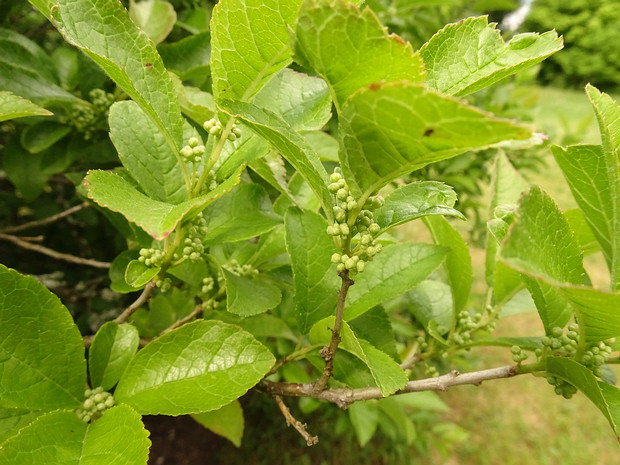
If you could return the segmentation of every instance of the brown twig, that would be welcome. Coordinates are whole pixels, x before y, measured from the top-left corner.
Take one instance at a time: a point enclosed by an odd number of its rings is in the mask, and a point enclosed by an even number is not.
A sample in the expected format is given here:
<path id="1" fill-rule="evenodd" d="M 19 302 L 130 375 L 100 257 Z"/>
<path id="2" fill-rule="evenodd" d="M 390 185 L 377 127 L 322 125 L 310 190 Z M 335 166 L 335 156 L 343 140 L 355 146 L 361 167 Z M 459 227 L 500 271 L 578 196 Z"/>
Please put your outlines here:
<path id="1" fill-rule="evenodd" d="M 287 426 L 293 426 L 298 432 L 306 441 L 307 446 L 311 446 L 318 443 L 318 437 L 310 435 L 306 430 L 307 426 L 306 424 L 302 423 L 295 419 L 286 405 L 282 399 L 279 395 L 274 395 L 273 397 L 276 403 L 280 409 L 286 420 Z"/>
<path id="2" fill-rule="evenodd" d="M 0 231 L 4 233 L 14 233 L 28 229 L 45 225 L 50 224 L 81 210 L 90 207 L 88 203 L 84 202 L 84 203 L 77 205 L 55 215 L 39 220 L 32 221 L 19 225 L 6 227 L 1 230 Z"/>
<path id="3" fill-rule="evenodd" d="M 334 403 L 342 408 L 346 408 L 353 402 L 384 398 L 379 387 L 368 387 L 355 389 L 347 388 L 326 389 L 316 393 L 314 383 L 292 383 L 274 382 L 264 379 L 259 384 L 260 388 L 273 396 L 309 397 Z M 394 393 L 395 395 L 414 392 L 427 391 L 444 391 L 454 386 L 467 385 L 478 385 L 485 381 L 512 377 L 522 373 L 516 366 L 512 365 L 461 374 L 455 370 L 438 377 L 409 381 L 404 388 Z"/>
<path id="4" fill-rule="evenodd" d="M 0 239 L 5 240 L 25 249 L 35 251 L 56 259 L 82 265 L 105 269 L 110 268 L 111 264 L 108 262 L 103 262 L 91 259 L 86 259 L 63 253 L 58 252 L 54 250 L 41 245 L 31 243 L 16 236 L 0 233 Z"/>
<path id="5" fill-rule="evenodd" d="M 338 273 L 342 280 L 341 288 L 338 293 L 338 300 L 336 310 L 335 321 L 331 339 L 329 346 L 326 346 L 319 352 L 325 361 L 325 365 L 320 378 L 314 384 L 313 392 L 318 393 L 324 390 L 329 380 L 333 374 L 333 365 L 334 357 L 341 339 L 340 334 L 341 326 L 343 318 L 345 302 L 349 288 L 354 284 L 353 280 L 349 278 L 348 270 Z"/>
<path id="6" fill-rule="evenodd" d="M 123 323 L 142 305 L 148 300 L 152 292 L 156 286 L 154 282 L 151 281 L 147 283 L 140 296 L 115 319 L 113 321 L 117 323 Z"/>

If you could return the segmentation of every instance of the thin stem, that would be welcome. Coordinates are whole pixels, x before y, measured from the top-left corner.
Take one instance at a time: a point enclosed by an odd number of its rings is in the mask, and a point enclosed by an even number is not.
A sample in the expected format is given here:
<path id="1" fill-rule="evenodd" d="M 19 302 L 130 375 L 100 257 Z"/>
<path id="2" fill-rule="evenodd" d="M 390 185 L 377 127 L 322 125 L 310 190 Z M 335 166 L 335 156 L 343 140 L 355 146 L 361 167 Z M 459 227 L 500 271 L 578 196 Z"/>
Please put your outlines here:
<path id="1" fill-rule="evenodd" d="M 115 319 L 113 321 L 119 324 L 123 323 L 142 305 L 148 300 L 152 292 L 156 286 L 154 282 L 151 281 L 147 283 L 140 296 Z"/>
<path id="2" fill-rule="evenodd" d="M 203 312 L 203 305 L 199 303 L 192 312 L 185 317 L 180 319 L 176 321 L 171 325 L 160 333 L 159 336 L 161 336 L 181 326 L 190 321 L 201 313 Z"/>
<path id="3" fill-rule="evenodd" d="M 312 351 L 319 347 L 320 347 L 320 343 L 319 345 L 312 345 L 304 347 L 293 352 L 284 357 L 277 361 L 271 369 L 265 376 L 265 378 L 277 372 L 281 367 L 287 363 L 303 358 L 307 353 Z"/>
<path id="4" fill-rule="evenodd" d="M 295 419 L 288 408 L 284 403 L 282 399 L 279 395 L 274 395 L 273 397 L 276 403 L 277 404 L 286 420 L 287 426 L 293 426 L 306 441 L 307 446 L 311 446 L 318 443 L 318 437 L 310 435 L 306 430 L 307 426 L 306 424 L 302 423 Z"/>
<path id="5" fill-rule="evenodd" d="M 354 284 L 353 280 L 349 278 L 348 270 L 344 270 L 338 273 L 342 280 L 342 284 L 338 294 L 338 299 L 336 311 L 334 327 L 332 330 L 332 336 L 329 346 L 325 346 L 321 351 L 321 355 L 325 361 L 325 365 L 321 376 L 318 381 L 314 384 L 314 391 L 317 393 L 324 390 L 333 373 L 333 362 L 336 351 L 341 340 L 340 333 L 343 317 L 346 298 L 349 288 Z"/>
<path id="6" fill-rule="evenodd" d="M 57 221 L 65 217 L 77 212 L 81 210 L 90 207 L 88 203 L 84 202 L 84 203 L 77 205 L 55 215 L 39 220 L 32 221 L 19 225 L 15 226 L 11 226 L 1 229 L 0 231 L 4 233 L 14 233 L 28 229 L 46 225 Z"/>
<path id="7" fill-rule="evenodd" d="M 0 233 L 0 240 L 5 240 L 25 249 L 35 251 L 53 258 L 77 264 L 90 266 L 92 267 L 105 269 L 110 268 L 111 264 L 107 262 L 103 262 L 91 259 L 85 259 L 72 255 L 58 252 L 54 250 L 41 245 L 31 243 L 16 236 Z"/>
<path id="8" fill-rule="evenodd" d="M 454 386 L 467 385 L 479 385 L 485 381 L 513 377 L 520 374 L 531 373 L 544 369 L 538 364 L 518 366 L 513 365 L 460 374 L 456 369 L 442 376 L 418 380 L 409 381 L 404 388 L 393 394 L 396 395 L 413 392 L 428 391 L 445 391 Z M 368 387 L 355 389 L 347 388 L 339 388 L 327 389 L 317 392 L 314 383 L 290 383 L 274 382 L 264 379 L 259 384 L 260 388 L 271 395 L 314 398 L 334 403 L 344 409 L 354 402 L 375 399 L 380 399 L 384 397 L 379 387 Z"/>
<path id="9" fill-rule="evenodd" d="M 193 191 L 194 196 L 198 195 L 202 189 L 211 170 L 219 158 L 225 144 L 228 139 L 228 137 L 231 132 L 235 122 L 235 118 L 230 118 L 227 123 L 214 146 L 211 154 L 198 181 L 195 185 Z"/>

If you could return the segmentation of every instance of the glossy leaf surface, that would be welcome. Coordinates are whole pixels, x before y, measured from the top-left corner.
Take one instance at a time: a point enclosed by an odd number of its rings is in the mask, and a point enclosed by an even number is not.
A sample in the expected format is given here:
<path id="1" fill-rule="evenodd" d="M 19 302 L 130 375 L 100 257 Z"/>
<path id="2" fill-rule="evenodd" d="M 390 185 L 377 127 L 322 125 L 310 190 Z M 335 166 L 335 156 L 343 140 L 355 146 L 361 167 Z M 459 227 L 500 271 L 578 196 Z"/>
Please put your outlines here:
<path id="1" fill-rule="evenodd" d="M 23 276 L 15 271 L 0 265 L 0 361 L 0 408 L 19 408 L 33 410 L 48 410 L 77 407 L 82 400 L 86 378 L 86 368 L 82 338 L 68 311 L 58 298 L 32 277 Z"/>
<path id="2" fill-rule="evenodd" d="M 160 414 L 175 415 L 204 412 L 219 408 L 238 398 L 257 383 L 269 371 L 275 360 L 270 351 L 256 340 L 252 335 L 235 326 L 216 321 L 199 320 L 185 325 L 160 337 L 141 350 L 133 359 L 124 373 L 115 391 L 115 398 L 133 407 L 141 414 Z"/>
<path id="3" fill-rule="evenodd" d="M 477 18 L 471 17 L 457 23 L 447 25 L 430 39 L 420 50 L 427 73 L 427 83 L 430 87 L 451 95 L 463 96 L 489 86 L 506 77 L 528 68 L 540 62 L 563 47 L 563 42 L 554 30 L 543 34 L 529 33 L 515 35 L 506 45 L 499 30 L 495 29 L 495 24 L 488 24 L 486 15 Z"/>

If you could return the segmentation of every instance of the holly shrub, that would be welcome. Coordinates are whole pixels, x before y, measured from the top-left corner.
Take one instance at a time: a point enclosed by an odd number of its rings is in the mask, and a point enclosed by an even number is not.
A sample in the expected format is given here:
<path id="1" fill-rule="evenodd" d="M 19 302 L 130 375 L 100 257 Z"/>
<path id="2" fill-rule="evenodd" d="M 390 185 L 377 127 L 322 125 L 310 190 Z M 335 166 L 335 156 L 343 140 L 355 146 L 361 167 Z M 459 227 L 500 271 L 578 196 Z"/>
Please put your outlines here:
<path id="1" fill-rule="evenodd" d="M 602 145 L 551 148 L 580 208 L 563 213 L 541 188 L 528 186 L 503 151 L 540 143 L 535 128 L 483 112 L 461 99 L 538 63 L 563 47 L 555 32 L 520 34 L 506 43 L 485 16 L 446 25 L 418 50 L 385 29 L 371 10 L 343 0 L 223 0 L 214 7 L 208 29 L 209 9 L 187 9 L 181 18 L 167 2 L 132 2 L 129 14 L 117 0 L 30 0 L 75 49 L 62 45 L 51 55 L 15 31 L 2 29 L 0 119 L 16 119 L 3 156 L 5 173 L 25 199 L 35 199 L 57 172 L 70 179 L 91 210 L 101 212 L 126 240 L 112 264 L 49 250 L 16 233 L 69 216 L 73 209 L 42 221 L 3 228 L 0 238 L 82 266 L 109 267 L 110 289 L 131 299 L 92 334 L 81 334 L 66 306 L 37 280 L 0 265 L 0 463 L 22 465 L 47 463 L 146 464 L 150 443 L 141 415 L 188 415 L 238 444 L 244 427 L 240 397 L 252 389 L 271 399 L 309 445 L 318 441 L 309 425 L 295 418 L 287 406 L 301 398 L 302 414 L 331 403 L 346 410 L 361 446 L 388 420 L 395 422 L 404 442 L 412 442 L 413 423 L 402 407 L 436 402 L 431 391 L 528 374 L 543 378 L 566 398 L 580 391 L 594 403 L 618 435 L 620 394 L 608 364 L 618 362 L 616 337 L 620 335 L 620 198 L 619 172 L 620 106 L 590 85 L 586 90 L 601 128 Z M 454 208 L 457 192 L 440 181 L 415 181 L 407 174 L 471 150 L 495 149 L 486 246 L 485 297 L 481 304 L 471 297 L 473 273 L 469 248 L 455 227 L 465 216 Z M 537 308 L 546 335 L 494 338 L 492 329 L 507 310 L 529 300 Z M 515 364 L 460 373 L 457 369 L 464 353 L 487 345 L 505 347 Z M 609 289 L 593 288 L 583 265 L 584 254 L 601 251 L 609 270 Z M 430 233 L 431 243 L 408 241 L 394 228 L 412 222 Z M 156 47 L 170 32 L 176 20 L 189 34 Z"/>

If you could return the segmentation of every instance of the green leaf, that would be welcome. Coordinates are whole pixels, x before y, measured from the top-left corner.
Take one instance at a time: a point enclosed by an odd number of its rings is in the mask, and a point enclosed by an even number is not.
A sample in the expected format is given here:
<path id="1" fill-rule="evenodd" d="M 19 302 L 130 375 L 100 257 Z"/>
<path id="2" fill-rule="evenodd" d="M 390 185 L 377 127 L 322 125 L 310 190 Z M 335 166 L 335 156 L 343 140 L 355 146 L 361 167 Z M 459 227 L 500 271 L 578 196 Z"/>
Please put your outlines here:
<path id="1" fill-rule="evenodd" d="M 463 96 L 489 86 L 506 77 L 528 68 L 540 62 L 563 47 L 563 42 L 553 30 L 540 35 L 536 33 L 527 33 L 515 35 L 508 44 L 504 43 L 499 30 L 495 29 L 495 23 L 488 24 L 487 16 L 476 17 L 472 17 L 446 26 L 431 38 L 420 50 L 427 73 L 427 85 L 444 93 L 459 96 Z"/>
<path id="2" fill-rule="evenodd" d="M 21 117 L 34 116 L 49 116 L 53 114 L 49 111 L 41 107 L 26 99 L 13 94 L 12 92 L 4 91 L 0 91 L 0 122 Z"/>
<path id="3" fill-rule="evenodd" d="M 395 443 L 401 443 L 411 446 L 416 436 L 415 426 L 399 400 L 398 396 L 380 400 L 377 404 L 381 412 L 379 426 L 384 434 L 388 437 Z"/>
<path id="4" fill-rule="evenodd" d="M 526 284 L 533 297 L 547 333 L 555 326 L 563 327 L 568 321 L 571 315 L 570 307 L 560 293 L 549 282 L 555 283 L 581 285 L 588 279 L 582 264 L 581 250 L 570 228 L 566 219 L 550 197 L 549 197 L 537 187 L 533 187 L 521 200 L 515 222 L 511 227 L 508 236 L 505 240 L 501 252 L 501 258 L 510 267 L 526 275 Z"/>
<path id="5" fill-rule="evenodd" d="M 107 322 L 96 333 L 89 350 L 89 374 L 92 388 L 101 386 L 105 391 L 109 391 L 117 383 L 126 367 L 137 351 L 139 344 L 139 335 L 137 329 L 129 324 L 119 325 L 113 322 Z"/>
<path id="6" fill-rule="evenodd" d="M 460 310 L 464 309 L 467 303 L 473 282 L 473 270 L 468 246 L 461 236 L 450 224 L 446 219 L 441 216 L 425 216 L 423 220 L 431 235 L 435 244 L 442 246 L 449 247 L 451 250 L 444 263 L 446 269 L 452 295 L 453 307 L 455 316 Z"/>
<path id="7" fill-rule="evenodd" d="M 424 67 L 418 53 L 414 53 L 410 44 L 406 43 L 398 36 L 388 34 L 373 12 L 367 8 L 362 11 L 350 3 L 340 0 L 305 0 L 302 5 L 297 19 L 294 45 L 296 61 L 314 70 L 326 80 L 330 88 L 336 107 L 339 112 L 347 98 L 360 88 L 370 86 L 376 83 L 406 80 L 412 82 L 424 82 Z"/>
<path id="8" fill-rule="evenodd" d="M 240 180 L 240 170 L 221 184 L 211 192 L 176 205 L 154 200 L 138 191 L 128 182 L 117 174 L 101 171 L 90 171 L 84 180 L 90 198 L 101 206 L 120 213 L 130 221 L 138 225 L 154 238 L 161 241 L 172 232 L 186 214 L 193 211 L 198 211 L 231 190 Z"/>
<path id="9" fill-rule="evenodd" d="M 245 318 L 243 318 L 223 311 L 214 313 L 212 317 L 214 319 L 239 326 L 257 338 L 280 338 L 287 339 L 296 343 L 299 338 L 283 320 L 275 316 L 268 314 L 261 314 Z"/>
<path id="10" fill-rule="evenodd" d="M 244 429 L 244 418 L 241 404 L 236 400 L 222 407 L 217 410 L 195 414 L 191 415 L 193 419 L 214 433 L 227 439 L 233 443 L 236 447 L 240 448 Z"/>
<path id="11" fill-rule="evenodd" d="M 90 424 L 85 423 L 72 412 L 62 411 L 52 412 L 39 418 L 3 444 L 0 448 L 0 462 L 7 465 L 72 464 L 107 465 L 111 464 L 126 465 L 146 465 L 151 442 L 138 414 L 125 404 L 110 409 L 98 420 Z"/>
<path id="12" fill-rule="evenodd" d="M 403 388 L 408 380 L 404 370 L 388 355 L 378 349 L 368 342 L 362 339 L 358 339 L 347 323 L 343 320 L 340 333 L 341 341 L 338 348 L 344 350 L 354 355 L 358 358 L 369 368 L 375 382 L 380 389 L 384 398 Z M 328 317 L 316 323 L 311 330 L 309 335 L 310 341 L 314 344 L 328 344 L 333 334 L 329 328 L 334 328 L 335 317 Z"/>
<path id="13" fill-rule="evenodd" d="M 618 229 L 620 224 L 620 170 L 618 166 L 620 145 L 620 106 L 606 94 L 600 92 L 592 86 L 587 86 L 586 91 L 595 111 L 599 124 L 601 135 L 603 151 L 603 155 L 599 163 L 603 163 L 606 171 L 602 176 L 607 180 L 600 182 L 608 186 L 607 194 L 603 196 L 603 201 L 613 204 L 612 230 L 609 239 L 611 243 L 611 290 L 620 290 L 620 233 Z M 597 188 L 604 187 L 597 182 Z M 589 213 L 584 210 L 584 214 L 588 217 Z M 608 213 L 608 207 L 604 208 Z"/>
<path id="14" fill-rule="evenodd" d="M 136 290 L 143 287 L 156 276 L 161 271 L 161 267 L 149 267 L 142 262 L 136 259 L 129 262 L 125 271 L 125 281 Z"/>
<path id="15" fill-rule="evenodd" d="M 220 154 L 218 159 L 213 168 L 216 172 L 216 179 L 219 180 L 228 176 L 244 163 L 251 164 L 264 158 L 270 153 L 271 149 L 270 144 L 261 137 L 254 133 L 243 125 L 241 131 L 241 136 L 232 142 L 226 143 Z M 207 153 L 210 148 L 211 140 L 207 146 Z"/>
<path id="16" fill-rule="evenodd" d="M 250 316 L 265 312 L 275 308 L 281 301 L 281 292 L 278 286 L 271 280 L 262 276 L 254 278 L 250 277 L 239 276 L 225 269 L 222 269 L 225 280 L 226 286 L 227 308 L 229 312 L 242 316 Z"/>
<path id="17" fill-rule="evenodd" d="M 187 199 L 187 190 L 184 179 L 183 168 L 179 163 L 174 153 L 166 143 L 165 138 L 159 131 L 157 127 L 141 108 L 134 101 L 122 101 L 111 105 L 109 112 L 110 138 L 118 151 L 119 157 L 124 165 L 146 194 L 153 199 L 171 203 L 179 203 Z"/>
<path id="18" fill-rule="evenodd" d="M 51 16 L 51 11 L 52 7 L 56 4 L 56 0 L 28 0 L 31 4 L 37 8 L 48 20 Z"/>
<path id="19" fill-rule="evenodd" d="M 203 218 L 207 221 L 208 231 L 203 237 L 204 244 L 225 243 L 250 239 L 268 232 L 282 222 L 282 218 L 274 213 L 270 199 L 265 190 L 259 184 L 242 184 L 231 192 L 209 205 L 203 212 Z"/>
<path id="20" fill-rule="evenodd" d="M 349 416 L 358 440 L 360 447 L 364 447 L 374 435 L 378 426 L 379 416 L 379 412 L 375 403 L 369 402 L 356 402 L 348 407 Z"/>
<path id="21" fill-rule="evenodd" d="M 38 411 L 30 411 L 27 409 L 22 408 L 8 409 L 0 408 L 0 444 L 1 444 L 20 430 L 34 421 L 37 417 L 41 416 L 44 412 Z"/>
<path id="22" fill-rule="evenodd" d="M 162 336 L 149 344 L 135 356 L 123 375 L 115 391 L 115 398 L 134 407 L 140 414 L 160 414 L 175 415 L 204 412 L 219 408 L 238 398 L 257 383 L 269 370 L 275 362 L 273 355 L 251 335 L 235 326 L 216 321 L 199 320 L 185 325 Z"/>
<path id="23" fill-rule="evenodd" d="M 86 382 L 86 368 L 82 338 L 69 313 L 58 298 L 32 277 L 23 276 L 15 271 L 0 265 L 0 361 L 0 408 L 23 408 L 33 410 L 47 410 L 77 407 L 83 398 L 84 387 Z"/>
<path id="24" fill-rule="evenodd" d="M 390 319 L 385 310 L 380 306 L 376 306 L 354 319 L 349 321 L 348 324 L 358 337 L 367 341 L 380 350 L 388 354 L 395 360 L 399 361 L 399 356 L 396 349 L 396 344 Z"/>
<path id="25" fill-rule="evenodd" d="M 166 1 L 160 0 L 144 0 L 136 3 L 135 0 L 130 0 L 129 15 L 131 19 L 149 38 L 155 44 L 162 42 L 168 35 L 171 31 L 176 21 L 177 16 L 173 6 Z"/>
<path id="26" fill-rule="evenodd" d="M 464 219 L 464 215 L 453 208 L 457 198 L 456 194 L 452 188 L 444 183 L 431 181 L 415 182 L 399 188 L 390 193 L 385 199 L 384 205 L 374 211 L 374 220 L 384 231 L 390 228 L 427 215 L 449 215 Z"/>
<path id="27" fill-rule="evenodd" d="M 321 161 L 339 162 L 338 153 L 339 148 L 337 139 L 328 133 L 321 131 L 311 131 L 303 133 L 307 143 L 315 153 L 317 153 Z"/>
<path id="28" fill-rule="evenodd" d="M 322 79 L 297 72 L 290 69 L 284 69 L 279 72 L 257 93 L 252 102 L 256 106 L 267 109 L 277 114 L 293 128 L 298 131 L 305 131 L 320 130 L 329 120 L 331 116 L 331 100 L 328 87 Z"/>
<path id="29" fill-rule="evenodd" d="M 158 46 L 158 51 L 162 58 L 167 69 L 175 72 L 181 80 L 185 80 L 205 78 L 210 75 L 210 65 L 211 53 L 210 34 L 207 32 L 202 32 L 185 38 L 173 43 L 163 43 Z M 211 117 L 205 118 L 198 122 L 200 125 Z"/>
<path id="30" fill-rule="evenodd" d="M 331 262 L 331 256 L 336 251 L 332 238 L 326 233 L 327 223 L 319 214 L 294 208 L 289 208 L 285 216 L 286 240 L 287 249 L 290 256 L 295 287 L 295 295 L 294 299 L 297 323 L 301 332 L 305 333 L 318 321 L 335 312 L 340 282 L 335 267 Z"/>
<path id="31" fill-rule="evenodd" d="M 125 274 L 127 267 L 132 260 L 135 260 L 139 257 L 138 250 L 135 249 L 131 250 L 126 250 L 117 255 L 112 263 L 108 273 L 111 282 L 110 285 L 110 289 L 115 292 L 124 294 L 137 291 L 136 289 L 128 284 L 125 278 Z"/>
<path id="32" fill-rule="evenodd" d="M 608 164 L 601 146 L 577 145 L 564 149 L 557 146 L 551 146 L 552 152 L 566 179 L 576 201 L 601 248 L 610 272 L 616 265 L 612 264 L 620 249 L 620 199 L 620 173 L 617 160 L 611 164 Z"/>
<path id="33" fill-rule="evenodd" d="M 528 190 L 528 184 L 510 162 L 504 152 L 500 151 L 495 159 L 492 171 L 492 185 L 491 189 L 492 195 L 489 207 L 489 217 L 493 217 L 494 209 L 500 205 L 517 205 L 522 192 Z M 503 262 L 498 262 L 499 254 L 499 243 L 489 235 L 486 242 L 485 269 L 486 286 L 493 287 L 495 302 L 502 302 L 509 298 L 523 286 L 520 275 L 515 271 L 509 268 Z"/>
<path id="34" fill-rule="evenodd" d="M 288 27 L 292 26 L 301 0 L 223 0 L 214 7 L 211 23 L 212 37 L 211 67 L 213 79 L 213 92 L 217 100 L 228 98 L 247 101 L 262 87 L 267 83 L 272 76 L 291 62 Z"/>
<path id="35" fill-rule="evenodd" d="M 558 357 L 551 357 L 547 359 L 547 370 L 549 374 L 560 378 L 576 387 L 587 396 L 602 413 L 608 421 L 617 437 L 620 437 L 620 390 L 606 383 L 597 380 L 591 371 L 575 361 L 570 359 Z"/>
<path id="36" fill-rule="evenodd" d="M 442 330 L 443 334 L 451 328 L 453 320 L 453 304 L 451 291 L 448 285 L 440 281 L 428 280 L 424 280 L 406 294 L 408 302 L 407 309 L 425 328 L 428 328 L 431 321 L 435 321 L 436 327 Z"/>
<path id="37" fill-rule="evenodd" d="M 449 253 L 449 249 L 443 247 L 422 243 L 400 243 L 385 247 L 356 279 L 356 283 L 349 290 L 347 297 L 345 309 L 345 320 L 351 320 L 375 306 L 405 293 L 430 275 L 443 261 Z"/>
<path id="38" fill-rule="evenodd" d="M 584 256 L 589 255 L 596 252 L 601 251 L 601 247 L 595 237 L 592 230 L 588 224 L 584 214 L 581 209 L 577 208 L 566 210 L 565 209 L 564 214 L 567 219 L 571 229 L 575 234 L 577 240 L 583 252 Z"/>
<path id="39" fill-rule="evenodd" d="M 0 89 L 8 91 L 41 105 L 45 106 L 57 103 L 64 106 L 80 102 L 85 103 L 75 96 L 59 86 L 59 82 L 53 62 L 48 53 L 41 48 L 35 43 L 12 30 L 0 28 L 0 48 L 3 52 L 0 56 Z"/>
<path id="40" fill-rule="evenodd" d="M 620 294 L 616 293 L 609 293 L 590 288 L 580 288 L 565 286 L 561 288 L 562 294 L 570 301 L 579 317 L 579 322 L 584 325 L 586 340 L 596 342 L 620 336 L 620 314 L 618 310 L 620 307 Z"/>
<path id="41" fill-rule="evenodd" d="M 304 177 L 320 200 L 322 205 L 330 216 L 331 213 L 332 196 L 327 189 L 328 179 L 327 173 L 316 154 L 306 142 L 304 138 L 290 127 L 286 122 L 273 113 L 243 102 L 223 101 L 219 103 L 223 109 L 227 110 L 231 116 L 238 116 L 257 134 L 265 139 Z"/>
<path id="42" fill-rule="evenodd" d="M 37 154 L 49 148 L 72 131 L 72 128 L 63 124 L 51 121 L 46 121 L 28 127 L 20 134 L 20 140 L 22 145 L 30 154 Z"/>
<path id="43" fill-rule="evenodd" d="M 111 77 L 144 111 L 153 121 L 164 136 L 171 150 L 178 150 L 182 144 L 183 124 L 179 105 L 172 82 L 154 45 L 143 32 L 132 22 L 123 6 L 120 2 L 86 2 L 79 0 L 59 0 L 58 5 L 53 11 L 53 23 L 63 35 L 66 41 L 81 49 Z"/>
<path id="44" fill-rule="evenodd" d="M 473 149 L 483 148 L 507 139 L 524 139 L 530 137 L 530 131 L 507 120 L 496 118 L 453 98 L 441 95 L 422 86 L 405 82 L 376 86 L 371 89 L 360 90 L 348 99 L 341 112 L 339 130 L 341 166 L 348 183 L 355 195 L 369 195 L 397 177 L 423 167 L 428 164 L 449 158 Z"/>

